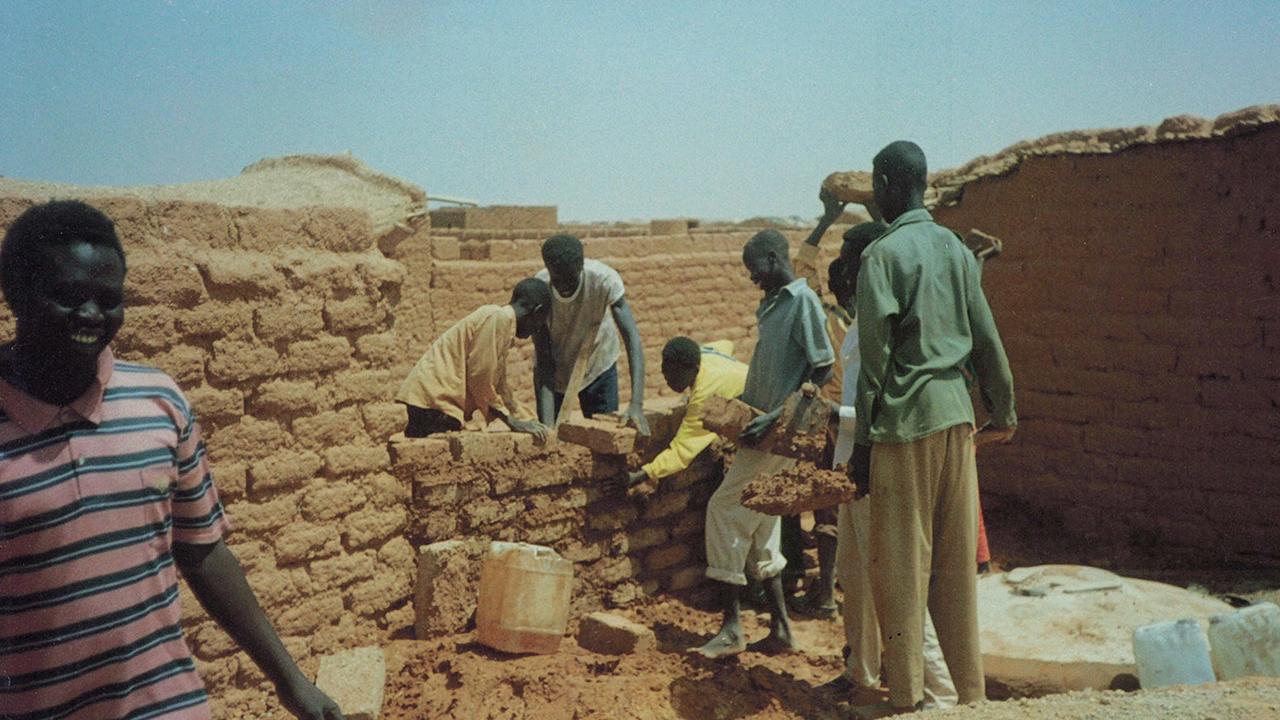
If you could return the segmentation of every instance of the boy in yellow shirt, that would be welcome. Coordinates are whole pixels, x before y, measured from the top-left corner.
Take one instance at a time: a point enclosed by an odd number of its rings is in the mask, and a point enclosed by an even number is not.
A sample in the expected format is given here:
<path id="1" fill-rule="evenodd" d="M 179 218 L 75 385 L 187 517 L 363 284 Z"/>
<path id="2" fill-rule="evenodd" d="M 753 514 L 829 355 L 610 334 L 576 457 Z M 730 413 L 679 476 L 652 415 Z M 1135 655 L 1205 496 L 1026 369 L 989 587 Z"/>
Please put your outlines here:
<path id="1" fill-rule="evenodd" d="M 612 483 L 615 491 L 624 491 L 649 479 L 661 479 L 686 469 L 699 454 L 716 439 L 717 435 L 703 426 L 701 416 L 704 403 L 710 397 L 737 398 L 744 389 L 748 366 L 732 357 L 733 342 L 719 341 L 700 346 L 688 337 L 678 336 L 667 342 L 662 351 L 662 373 L 669 387 L 676 392 L 689 391 L 690 395 L 684 417 L 676 434 L 669 445 L 650 462 L 638 469 L 615 478 Z"/>
<path id="2" fill-rule="evenodd" d="M 487 420 L 502 419 L 513 431 L 531 433 L 541 441 L 547 437 L 548 428 L 539 422 L 517 418 L 521 409 L 508 386 L 506 374 L 507 355 L 515 339 L 531 337 L 535 329 L 546 323 L 551 305 L 550 286 L 542 280 L 528 278 L 515 285 L 509 305 L 483 305 L 452 326 L 432 343 L 399 388 L 395 399 L 408 407 L 408 420 L 405 430 L 406 437 L 424 437 L 435 433 L 460 430 L 475 411 L 480 410 Z"/>

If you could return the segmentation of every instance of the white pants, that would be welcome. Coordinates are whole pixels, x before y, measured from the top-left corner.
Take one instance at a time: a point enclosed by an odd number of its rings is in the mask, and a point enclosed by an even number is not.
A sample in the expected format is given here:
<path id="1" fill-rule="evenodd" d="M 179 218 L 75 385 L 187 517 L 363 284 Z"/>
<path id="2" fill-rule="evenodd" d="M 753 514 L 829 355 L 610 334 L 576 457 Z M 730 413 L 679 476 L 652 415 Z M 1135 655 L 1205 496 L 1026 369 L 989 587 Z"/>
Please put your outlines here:
<path id="1" fill-rule="evenodd" d="M 870 499 L 864 498 L 839 506 L 836 572 L 844 594 L 842 616 L 847 644 L 851 651 L 847 659 L 845 676 L 858 686 L 874 688 L 880 685 L 882 647 L 869 570 L 870 538 Z M 942 653 L 931 617 L 926 608 L 924 622 L 924 709 L 944 709 L 957 705 L 958 696 Z"/>
<path id="2" fill-rule="evenodd" d="M 747 584 L 745 568 L 757 579 L 766 579 L 779 575 L 787 564 L 780 550 L 780 518 L 748 510 L 741 502 L 742 491 L 746 484 L 757 476 L 774 474 L 791 468 L 796 461 L 749 448 L 739 448 L 721 483 L 708 502 L 706 514 L 706 547 L 708 564 L 707 577 L 725 583 L 742 586 Z"/>

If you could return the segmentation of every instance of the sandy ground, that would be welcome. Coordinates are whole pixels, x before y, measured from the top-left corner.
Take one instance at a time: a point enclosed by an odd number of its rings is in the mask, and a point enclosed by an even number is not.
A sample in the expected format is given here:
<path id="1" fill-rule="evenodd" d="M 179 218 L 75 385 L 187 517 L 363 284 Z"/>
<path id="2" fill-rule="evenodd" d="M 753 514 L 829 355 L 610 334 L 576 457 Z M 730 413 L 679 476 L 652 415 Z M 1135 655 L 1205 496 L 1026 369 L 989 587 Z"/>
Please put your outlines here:
<path id="1" fill-rule="evenodd" d="M 510 657 L 476 644 L 472 633 L 426 642 L 402 640 L 387 646 L 389 665 L 383 720 L 539 718 L 572 720 L 687 719 L 833 720 L 849 717 L 848 700 L 820 686 L 838 674 L 843 635 L 838 621 L 795 619 L 794 625 L 803 653 L 775 657 L 750 651 L 728 661 L 711 662 L 684 652 L 712 635 L 720 618 L 702 592 L 679 597 L 660 598 L 616 612 L 654 628 L 660 642 L 657 651 L 627 656 L 608 656 L 588 652 L 566 637 L 557 655 Z M 1280 679 L 1251 679 L 1202 687 L 1132 692 L 1082 692 L 1031 699 L 994 700 L 977 706 L 922 714 L 926 718 L 968 719 L 1041 718 L 1071 720 L 1111 718 L 1280 719 Z M 1280 600 L 1280 580 L 1275 573 L 1221 568 L 1190 570 L 1122 549 L 1063 544 L 1053 527 L 1013 506 L 990 502 L 986 510 L 998 569 L 1060 561 L 1083 561 L 1183 585 L 1200 584 L 1210 592 L 1235 594 L 1254 599 Z M 744 612 L 749 639 L 758 640 L 767 633 L 763 614 Z"/>

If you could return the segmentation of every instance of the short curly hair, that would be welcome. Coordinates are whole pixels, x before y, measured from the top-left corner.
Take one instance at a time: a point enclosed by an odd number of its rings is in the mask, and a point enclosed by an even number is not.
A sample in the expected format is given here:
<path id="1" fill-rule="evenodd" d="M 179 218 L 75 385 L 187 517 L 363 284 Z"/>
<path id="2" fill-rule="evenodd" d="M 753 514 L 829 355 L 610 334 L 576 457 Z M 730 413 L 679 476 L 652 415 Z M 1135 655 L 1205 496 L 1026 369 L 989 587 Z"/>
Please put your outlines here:
<path id="1" fill-rule="evenodd" d="M 100 210 L 80 200 L 55 200 L 28 208 L 9 226 L 0 245 L 0 289 L 9 305 L 25 302 L 37 273 L 43 272 L 41 252 L 44 248 L 81 242 L 114 250 L 124 264 L 125 254 L 113 222 Z"/>
<path id="2" fill-rule="evenodd" d="M 584 257 L 584 252 L 582 243 L 576 236 L 568 234 L 559 234 L 550 237 L 543 242 L 541 249 L 541 254 L 545 264 L 550 265 L 572 265 L 582 262 Z"/>
<path id="3" fill-rule="evenodd" d="M 676 365 L 695 368 L 700 366 L 701 354 L 701 348 L 693 339 L 683 336 L 677 336 L 667 342 L 662 351 L 663 362 Z"/>

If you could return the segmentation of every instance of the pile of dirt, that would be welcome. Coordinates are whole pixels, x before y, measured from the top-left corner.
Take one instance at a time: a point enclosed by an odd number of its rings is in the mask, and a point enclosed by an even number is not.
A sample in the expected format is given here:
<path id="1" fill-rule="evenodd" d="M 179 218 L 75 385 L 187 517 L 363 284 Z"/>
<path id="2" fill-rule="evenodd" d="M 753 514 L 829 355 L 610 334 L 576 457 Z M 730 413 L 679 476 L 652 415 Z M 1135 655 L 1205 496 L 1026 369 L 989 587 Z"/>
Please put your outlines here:
<path id="1" fill-rule="evenodd" d="M 804 653 L 784 656 L 771 656 L 749 651 L 731 660 L 716 663 L 685 651 L 704 642 L 718 628 L 719 615 L 669 598 L 621 613 L 654 629 L 658 639 L 657 651 L 621 656 L 598 655 L 583 649 L 567 637 L 556 655 L 513 656 L 495 652 L 476 643 L 472 633 L 431 641 L 396 641 L 387 647 L 388 677 L 382 720 L 537 718 L 541 720 L 659 720 L 685 718 L 760 718 L 764 720 L 834 720 L 843 717 L 835 695 L 815 688 L 838 674 L 843 637 L 838 622 L 796 620 L 794 627 Z M 744 619 L 749 639 L 758 640 L 768 633 L 764 620 L 748 610 Z"/>
<path id="2" fill-rule="evenodd" d="M 819 468 L 803 462 L 788 470 L 769 476 L 758 476 L 747 484 L 743 490 L 742 501 L 745 507 L 764 514 L 782 516 L 793 515 L 833 506 L 849 501 L 854 497 L 855 487 L 845 472 Z"/>
<path id="3" fill-rule="evenodd" d="M 0 195 L 37 198 L 134 198 L 150 202 L 175 201 L 216 204 L 231 207 L 250 207 L 283 209 L 311 207 L 349 207 L 366 211 L 371 218 L 375 238 L 394 233 L 398 224 L 405 233 L 425 221 L 427 198 L 425 191 L 414 184 L 374 171 L 352 155 L 292 155 L 261 160 L 244 168 L 239 176 L 224 179 L 158 186 L 86 186 L 14 179 L 0 177 Z"/>

